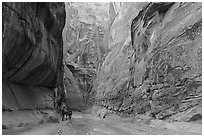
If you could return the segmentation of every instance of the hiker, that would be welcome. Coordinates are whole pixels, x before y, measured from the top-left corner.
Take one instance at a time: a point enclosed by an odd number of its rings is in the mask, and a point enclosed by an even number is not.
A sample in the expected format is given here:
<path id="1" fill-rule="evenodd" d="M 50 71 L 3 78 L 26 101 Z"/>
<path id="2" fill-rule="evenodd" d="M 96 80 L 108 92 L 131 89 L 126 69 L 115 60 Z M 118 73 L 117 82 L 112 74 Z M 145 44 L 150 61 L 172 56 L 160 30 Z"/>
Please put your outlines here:
<path id="1" fill-rule="evenodd" d="M 72 112 L 73 111 L 69 110 L 67 111 L 69 118 L 70 119 L 71 119 L 72 113 Z"/>
<path id="2" fill-rule="evenodd" d="M 155 111 L 154 110 L 154 108 L 152 96 L 150 96 L 149 99 L 149 101 L 151 109 L 150 111 Z M 155 113 L 151 112 L 150 115 L 152 117 L 156 119 L 156 117 Z"/>
<path id="3" fill-rule="evenodd" d="M 71 119 L 72 113 L 72 112 L 64 102 L 63 102 L 61 107 L 62 121 L 64 121 L 64 117 L 66 121 L 67 120 L 69 115 L 69 119 Z"/>

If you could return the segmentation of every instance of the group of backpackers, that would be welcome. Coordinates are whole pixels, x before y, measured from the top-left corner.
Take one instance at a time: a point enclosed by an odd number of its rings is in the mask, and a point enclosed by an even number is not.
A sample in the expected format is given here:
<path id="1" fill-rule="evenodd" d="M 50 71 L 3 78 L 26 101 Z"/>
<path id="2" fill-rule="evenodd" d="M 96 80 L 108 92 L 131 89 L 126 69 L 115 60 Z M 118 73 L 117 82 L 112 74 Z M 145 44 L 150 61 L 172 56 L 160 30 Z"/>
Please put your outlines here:
<path id="1" fill-rule="evenodd" d="M 65 102 L 65 99 L 64 101 L 61 97 L 58 101 L 57 99 L 57 104 L 56 108 L 58 111 L 58 112 L 62 117 L 62 121 L 64 121 L 64 119 L 67 120 L 69 116 L 69 119 L 71 119 L 72 114 L 72 110 L 69 108 Z"/>
<path id="2" fill-rule="evenodd" d="M 66 102 L 62 102 L 61 110 L 62 120 L 63 121 L 65 117 L 65 119 L 66 121 L 69 116 L 69 120 L 70 118 L 71 120 L 72 112 L 65 103 Z"/>
<path id="3" fill-rule="evenodd" d="M 54 106 L 56 109 L 58 114 L 59 113 L 62 117 L 62 121 L 64 121 L 64 119 L 67 120 L 69 116 L 69 119 L 71 119 L 72 113 L 72 111 L 68 106 L 66 102 L 66 98 L 64 94 L 58 94 L 58 91 L 63 90 L 60 85 L 57 85 L 54 91 Z"/>

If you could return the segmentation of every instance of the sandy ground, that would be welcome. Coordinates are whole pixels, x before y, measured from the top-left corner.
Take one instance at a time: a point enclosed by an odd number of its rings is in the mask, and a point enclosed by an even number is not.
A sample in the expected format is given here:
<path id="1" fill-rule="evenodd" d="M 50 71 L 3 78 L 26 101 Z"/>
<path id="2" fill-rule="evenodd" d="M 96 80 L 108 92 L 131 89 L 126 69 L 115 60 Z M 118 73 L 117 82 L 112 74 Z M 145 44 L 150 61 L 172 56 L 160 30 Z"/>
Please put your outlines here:
<path id="1" fill-rule="evenodd" d="M 2 131 L 2 134 L 9 135 L 7 134 L 13 135 L 11 134 L 20 135 L 75 135 L 164 135 L 168 134 L 173 135 L 183 135 L 202 134 L 202 125 L 200 124 L 188 123 L 169 123 L 162 121 L 146 119 L 140 119 L 124 118 L 114 115 L 110 115 L 103 119 L 97 117 L 92 115 L 91 113 L 84 113 L 74 112 L 71 120 L 61 121 L 58 122 L 60 123 L 47 123 L 35 126 L 17 127 L 10 129 L 6 129 Z"/>

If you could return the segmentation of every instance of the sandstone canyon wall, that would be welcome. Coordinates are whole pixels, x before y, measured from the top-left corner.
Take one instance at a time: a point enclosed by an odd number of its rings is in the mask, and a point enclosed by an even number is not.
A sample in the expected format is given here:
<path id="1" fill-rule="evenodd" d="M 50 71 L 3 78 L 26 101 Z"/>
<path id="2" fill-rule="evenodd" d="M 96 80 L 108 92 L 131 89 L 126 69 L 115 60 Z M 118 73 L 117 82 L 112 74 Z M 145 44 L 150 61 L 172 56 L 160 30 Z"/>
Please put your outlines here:
<path id="1" fill-rule="evenodd" d="M 108 40 L 109 33 L 108 29 L 109 19 L 109 3 L 90 3 L 84 2 L 86 3 L 68 2 L 70 3 L 65 3 L 66 7 L 66 24 L 64 28 L 63 35 L 64 48 L 63 50 L 64 62 L 65 76 L 64 78 L 65 82 L 66 96 L 68 103 L 72 107 L 76 109 L 80 109 L 84 108 L 94 99 L 96 91 L 93 90 L 98 86 L 95 84 L 97 77 L 97 73 L 106 55 L 108 48 Z"/>
<path id="2" fill-rule="evenodd" d="M 123 2 L 97 3 L 80 3 L 70 2 L 68 3 L 3 3 L 3 29 L 2 33 L 3 37 L 3 57 L 2 61 L 3 69 L 3 110 L 11 110 L 45 108 L 49 108 L 53 107 L 51 95 L 56 86 L 64 84 L 61 88 L 65 93 L 68 105 L 73 109 L 79 110 L 87 108 L 90 104 L 94 104 L 93 111 L 102 110 L 133 115 L 142 114 L 153 116 L 159 119 L 164 119 L 182 121 L 188 121 L 202 117 L 202 51 L 202 3 L 127 3 Z"/>
<path id="3" fill-rule="evenodd" d="M 105 108 L 113 112 L 131 114 L 143 114 L 152 115 L 159 119 L 166 119 L 180 121 L 190 121 L 202 117 L 202 63 L 202 3 L 122 3 L 117 15 L 109 27 L 110 27 L 109 47 L 109 52 L 104 61 L 98 76 L 98 87 L 96 97 L 96 103 L 93 109 Z"/>
<path id="4" fill-rule="evenodd" d="M 3 102 L 2 100 L 3 110 L 10 110 L 33 109 L 53 108 L 53 102 L 51 97 L 57 84 L 62 84 L 63 73 L 62 68 L 63 49 L 62 36 L 62 29 L 64 28 L 66 15 L 65 11 L 65 7 L 64 3 L 23 3 L 17 2 L 13 3 L 3 2 L 2 5 L 2 17 L 3 21 L 2 26 L 3 26 L 2 35 L 2 75 L 3 79 L 2 88 L 2 94 Z"/>

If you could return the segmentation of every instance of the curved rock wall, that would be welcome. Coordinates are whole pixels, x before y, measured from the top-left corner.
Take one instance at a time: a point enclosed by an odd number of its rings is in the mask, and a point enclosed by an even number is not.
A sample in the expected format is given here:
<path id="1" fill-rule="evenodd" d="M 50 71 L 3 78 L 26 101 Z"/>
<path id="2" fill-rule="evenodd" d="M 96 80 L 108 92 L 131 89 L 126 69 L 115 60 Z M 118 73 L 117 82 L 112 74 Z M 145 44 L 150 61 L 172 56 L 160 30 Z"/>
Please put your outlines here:
<path id="1" fill-rule="evenodd" d="M 134 18 L 139 11 L 146 3 L 123 3 L 119 12 L 114 21 L 110 27 L 110 51 L 104 61 L 99 75 L 98 78 L 99 83 L 98 86 L 96 98 L 98 100 L 97 104 L 105 107 L 110 110 L 112 110 L 119 111 L 120 107 L 124 101 L 123 100 L 127 94 L 128 90 L 127 89 L 127 84 L 129 80 L 129 76 L 130 60 L 133 50 L 131 44 L 131 30 L 130 32 L 131 23 Z"/>
<path id="2" fill-rule="evenodd" d="M 108 10 L 109 8 L 109 3 L 89 3 L 85 2 L 85 3 L 70 2 L 66 4 L 66 15 L 67 13 L 66 24 L 63 33 L 64 48 L 63 52 L 64 52 L 65 75 L 65 79 L 66 97 L 71 107 L 77 108 L 77 109 L 85 107 L 88 102 L 92 89 L 97 73 L 106 55 L 108 48 L 108 40 L 109 32 L 108 34 L 109 14 Z"/>
<path id="3" fill-rule="evenodd" d="M 64 26 L 66 16 L 64 3 L 19 3 L 21 2 L 9 3 L 2 3 L 3 13 L 2 15 L 3 19 L 3 29 L 2 34 L 3 38 L 2 53 L 2 61 L 3 91 L 3 107 L 6 109 L 21 109 L 44 108 L 44 105 L 38 105 L 44 102 L 45 104 L 50 97 L 46 97 L 39 102 L 36 100 L 28 100 L 34 95 L 39 97 L 50 92 L 52 93 L 53 88 L 55 88 L 57 83 L 60 84 L 63 75 L 62 70 L 63 45 L 62 40 L 62 30 Z M 28 101 L 28 105 L 33 107 L 24 107 L 22 100 L 17 96 L 21 96 Z M 15 103 L 10 103 L 10 100 L 16 101 L 19 105 L 15 106 Z M 47 107 L 52 106 L 48 103 Z M 42 90 L 43 87 L 46 90 Z"/>
<path id="4" fill-rule="evenodd" d="M 111 36 L 110 43 L 111 50 L 105 59 L 102 66 L 99 77 L 99 85 L 97 93 L 97 105 L 105 107 L 110 110 L 118 112 L 133 114 L 150 114 L 155 116 L 160 119 L 167 119 L 188 121 L 195 115 L 202 115 L 202 88 L 202 72 L 201 68 L 202 62 L 202 4 L 200 3 L 123 3 L 122 7 L 111 26 L 110 27 L 110 32 Z"/>

